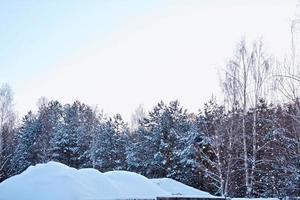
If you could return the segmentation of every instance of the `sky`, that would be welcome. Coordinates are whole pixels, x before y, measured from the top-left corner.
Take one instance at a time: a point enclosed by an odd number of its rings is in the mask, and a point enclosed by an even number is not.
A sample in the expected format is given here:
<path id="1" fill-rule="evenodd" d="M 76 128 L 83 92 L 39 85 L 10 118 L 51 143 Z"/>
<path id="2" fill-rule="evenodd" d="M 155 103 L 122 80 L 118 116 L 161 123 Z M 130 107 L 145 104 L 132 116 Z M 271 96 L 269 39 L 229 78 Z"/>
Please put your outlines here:
<path id="1" fill-rule="evenodd" d="M 282 58 L 289 50 L 291 37 L 290 26 L 295 14 L 297 0 L 155 0 L 148 1 L 130 0 L 89 0 L 85 1 L 73 0 L 60 1 L 56 0 L 28 0 L 24 1 L 14 0 L 0 0 L 0 83 L 8 83 L 14 90 L 15 108 L 21 117 L 30 110 L 35 110 L 37 102 L 40 97 L 45 97 L 50 100 L 57 100 L 63 103 L 71 103 L 78 100 L 103 110 L 110 115 L 120 113 L 126 120 L 130 120 L 130 116 L 139 105 L 143 105 L 146 110 L 150 110 L 160 100 L 166 101 L 179 100 L 182 106 L 193 112 L 197 112 L 213 95 L 220 99 L 222 96 L 220 86 L 219 76 L 224 68 L 228 59 L 233 56 L 236 45 L 244 37 L 249 43 L 262 38 L 269 53 Z"/>

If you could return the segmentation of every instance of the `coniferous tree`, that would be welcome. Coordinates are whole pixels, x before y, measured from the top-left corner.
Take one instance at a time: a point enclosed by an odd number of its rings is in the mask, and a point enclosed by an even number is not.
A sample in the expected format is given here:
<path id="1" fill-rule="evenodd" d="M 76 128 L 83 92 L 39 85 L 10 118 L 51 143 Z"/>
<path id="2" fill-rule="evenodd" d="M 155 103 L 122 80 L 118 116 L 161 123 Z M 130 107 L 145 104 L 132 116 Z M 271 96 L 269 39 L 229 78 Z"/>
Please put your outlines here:
<path id="1" fill-rule="evenodd" d="M 34 148 L 36 147 L 37 137 L 38 136 L 37 129 L 38 125 L 36 116 L 31 112 L 29 112 L 23 119 L 22 124 L 17 133 L 14 139 L 17 147 L 16 148 L 10 163 L 12 172 L 12 174 L 17 174 L 21 172 L 27 168 L 29 166 L 37 163 L 38 161 L 39 154 L 38 149 Z"/>

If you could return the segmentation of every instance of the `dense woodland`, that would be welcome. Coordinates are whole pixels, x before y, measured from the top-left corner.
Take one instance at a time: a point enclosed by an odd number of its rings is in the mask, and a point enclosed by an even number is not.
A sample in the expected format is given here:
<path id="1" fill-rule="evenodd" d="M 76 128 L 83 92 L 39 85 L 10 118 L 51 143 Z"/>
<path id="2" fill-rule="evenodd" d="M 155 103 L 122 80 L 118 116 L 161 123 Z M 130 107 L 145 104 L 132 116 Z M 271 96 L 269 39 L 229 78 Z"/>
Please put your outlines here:
<path id="1" fill-rule="evenodd" d="M 223 68 L 221 82 L 224 96 L 221 100 L 211 99 L 196 113 L 189 112 L 180 105 L 178 101 L 167 102 L 159 102 L 148 113 L 139 106 L 133 116 L 131 125 L 125 122 L 119 114 L 111 117 L 79 101 L 63 105 L 59 101 L 40 99 L 37 113 L 31 111 L 19 121 L 13 109 L 13 95 L 9 85 L 3 85 L 0 90 L 0 182 L 25 170 L 28 166 L 47 162 L 51 160 L 58 161 L 76 168 L 93 167 L 103 172 L 111 170 L 128 170 L 142 174 L 150 178 L 157 177 L 170 177 L 197 188 L 208 191 L 214 194 L 235 197 L 247 196 L 258 197 L 300 196 L 300 123 L 299 78 L 299 69 L 294 55 L 280 62 L 265 53 L 263 43 L 259 41 L 249 45 L 242 41 L 237 45 L 234 55 Z"/>

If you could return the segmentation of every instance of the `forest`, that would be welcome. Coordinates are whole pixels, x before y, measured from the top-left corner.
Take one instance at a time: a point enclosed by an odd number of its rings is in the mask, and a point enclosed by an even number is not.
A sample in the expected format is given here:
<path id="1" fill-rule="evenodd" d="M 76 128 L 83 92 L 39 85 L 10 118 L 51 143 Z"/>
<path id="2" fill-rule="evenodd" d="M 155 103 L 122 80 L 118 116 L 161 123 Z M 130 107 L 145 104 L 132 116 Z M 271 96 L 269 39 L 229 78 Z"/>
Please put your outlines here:
<path id="1" fill-rule="evenodd" d="M 249 44 L 243 40 L 237 44 L 232 56 L 222 69 L 220 79 L 220 83 L 223 93 L 223 97 L 211 97 L 198 112 L 193 113 L 181 106 L 178 100 L 167 102 L 158 102 L 150 111 L 145 111 L 141 106 L 137 108 L 132 117 L 132 123 L 124 121 L 120 114 L 110 116 L 103 112 L 80 101 L 62 105 L 59 101 L 40 98 L 36 112 L 30 111 L 19 120 L 14 107 L 13 92 L 8 84 L 3 84 L 0 89 L 0 182 L 22 172 L 29 166 L 54 160 L 68 165 L 75 168 L 94 168 L 103 172 L 113 170 L 126 170 L 139 173 L 149 178 L 166 177 L 172 178 L 199 189 L 207 191 L 213 194 L 232 197 L 271 197 L 300 196 L 300 103 L 299 96 L 300 82 L 299 78 L 300 70 L 294 51 L 282 61 L 275 58 L 266 51 L 262 41 L 255 41 Z"/>

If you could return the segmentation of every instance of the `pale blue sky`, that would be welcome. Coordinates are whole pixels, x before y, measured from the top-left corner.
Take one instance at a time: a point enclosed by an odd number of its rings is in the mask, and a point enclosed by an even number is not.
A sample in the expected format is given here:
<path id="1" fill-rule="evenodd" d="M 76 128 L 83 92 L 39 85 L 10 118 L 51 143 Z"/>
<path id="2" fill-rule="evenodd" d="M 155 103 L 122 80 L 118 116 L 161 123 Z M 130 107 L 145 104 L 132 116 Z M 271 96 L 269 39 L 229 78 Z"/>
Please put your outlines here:
<path id="1" fill-rule="evenodd" d="M 2 0 L 0 3 L 0 43 L 2 47 L 0 50 L 0 58 L 1 68 L 0 79 L 9 82 L 21 81 L 34 77 L 45 70 L 58 59 L 82 46 L 95 40 L 99 41 L 104 40 L 107 35 L 119 28 L 122 24 L 127 23 L 132 18 L 141 16 L 154 7 L 158 6 L 158 1 L 124 1 L 120 0 L 110 1 L 88 0 L 90 1 L 68 0 L 61 1 L 57 0 L 51 1 L 28 0 L 24 1 L 14 0 Z M 161 2 L 159 6 L 165 6 Z"/>
<path id="2" fill-rule="evenodd" d="M 77 99 L 98 107 L 111 114 L 119 112 L 127 119 L 138 105 L 143 104 L 147 110 L 161 99 L 166 101 L 178 99 L 191 111 L 195 111 L 214 94 L 218 96 L 220 93 L 217 73 L 232 54 L 236 44 L 243 36 L 250 41 L 262 37 L 265 41 L 267 47 L 273 54 L 282 55 L 289 49 L 290 25 L 295 13 L 296 0 L 153 0 L 149 1 L 135 0 L 114 0 L 110 1 L 92 0 L 83 1 L 75 0 L 48 0 L 38 1 L 0 0 L 0 83 L 6 82 L 11 85 L 15 93 L 16 110 L 22 115 L 27 111 L 36 107 L 36 102 L 39 97 L 45 96 L 49 99 L 56 99 L 64 103 L 71 102 Z"/>

